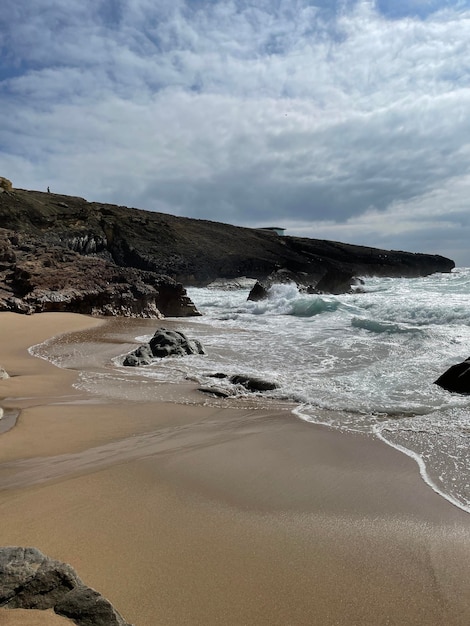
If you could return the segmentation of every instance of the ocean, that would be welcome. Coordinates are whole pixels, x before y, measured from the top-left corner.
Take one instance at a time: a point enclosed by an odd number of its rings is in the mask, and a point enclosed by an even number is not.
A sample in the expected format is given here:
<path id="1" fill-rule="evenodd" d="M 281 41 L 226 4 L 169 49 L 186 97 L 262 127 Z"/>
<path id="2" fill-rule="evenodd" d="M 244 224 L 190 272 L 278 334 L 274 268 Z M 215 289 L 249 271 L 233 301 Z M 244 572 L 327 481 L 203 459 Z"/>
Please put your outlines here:
<path id="1" fill-rule="evenodd" d="M 136 400 L 147 397 L 150 383 L 153 398 L 169 386 L 157 383 L 192 383 L 226 389 L 236 396 L 226 399 L 200 393 L 196 396 L 201 403 L 229 406 L 235 403 L 252 408 L 283 404 L 292 407 L 292 418 L 377 438 L 415 459 L 422 477 L 431 488 L 456 506 L 470 513 L 470 396 L 448 393 L 433 383 L 450 366 L 470 357 L 470 268 L 459 268 L 448 274 L 438 274 L 423 278 L 365 278 L 359 292 L 335 296 L 301 294 L 294 284 L 273 286 L 268 299 L 258 302 L 247 302 L 251 281 L 245 280 L 203 288 L 189 288 L 188 294 L 203 315 L 199 318 L 167 320 L 171 326 L 202 342 L 207 354 L 203 356 L 171 357 L 152 365 L 136 369 L 121 367 L 122 355 L 110 356 L 107 362 L 90 367 L 89 359 L 94 347 L 71 353 L 54 341 L 32 348 L 33 354 L 48 358 L 60 365 L 81 370 L 79 386 L 93 393 L 103 393 L 106 388 L 113 388 L 113 394 Z M 213 378 L 214 373 L 251 375 L 275 382 L 279 386 L 273 391 L 253 394 L 225 379 Z M 115 333 L 110 339 L 117 341 L 127 333 L 127 341 L 146 342 L 157 326 L 165 326 L 166 320 L 141 322 L 123 326 L 123 334 Z M 197 401 L 188 396 L 184 402 Z"/>

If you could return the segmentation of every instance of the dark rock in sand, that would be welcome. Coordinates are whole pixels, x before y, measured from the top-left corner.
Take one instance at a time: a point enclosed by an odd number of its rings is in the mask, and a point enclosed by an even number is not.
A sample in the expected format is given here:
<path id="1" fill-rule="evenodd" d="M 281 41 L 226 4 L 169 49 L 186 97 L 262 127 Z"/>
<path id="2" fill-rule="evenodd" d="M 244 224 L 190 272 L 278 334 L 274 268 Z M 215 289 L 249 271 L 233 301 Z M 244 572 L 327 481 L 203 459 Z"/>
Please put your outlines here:
<path id="1" fill-rule="evenodd" d="M 163 358 L 169 356 L 181 356 L 199 354 L 206 354 L 202 345 L 197 339 L 190 339 L 182 332 L 161 328 L 156 331 L 149 343 L 141 346 L 126 356 L 123 362 L 123 366 L 141 366 L 148 365 L 154 358 Z"/>
<path id="2" fill-rule="evenodd" d="M 80 626 L 126 626 L 126 623 L 110 603 L 100 594 L 94 589 L 84 586 L 75 587 L 75 588 L 63 596 L 61 600 L 54 606 L 54 610 L 57 614 L 68 618 Z"/>
<path id="3" fill-rule="evenodd" d="M 277 384 L 271 381 L 267 381 L 259 378 L 245 375 L 234 375 L 230 377 L 230 382 L 236 385 L 240 385 L 252 392 L 273 390 L 279 387 Z"/>
<path id="4" fill-rule="evenodd" d="M 434 383 L 448 391 L 463 394 L 470 394 L 470 357 L 464 361 L 458 364 L 452 366 L 437 379 Z"/>
<path id="5" fill-rule="evenodd" d="M 130 626 L 105 598 L 101 594 L 85 585 L 71 566 L 47 557 L 35 548 L 3 547 L 0 551 L 0 607 L 11 609 L 33 609 L 40 610 L 53 609 L 57 613 L 71 619 L 79 626 Z"/>
<path id="6" fill-rule="evenodd" d="M 38 609 L 42 610 L 52 608 L 60 598 L 74 588 L 82 583 L 75 572 L 70 566 L 48 558 L 35 548 L 6 547 L 0 549 L 0 606 L 6 606 L 10 608 Z"/>
<path id="7" fill-rule="evenodd" d="M 200 342 L 196 339 L 188 339 L 184 333 L 177 331 L 169 330 L 162 328 L 156 331 L 149 344 L 152 355 L 160 358 L 171 355 L 177 355 L 181 356 L 195 354 L 206 354 Z"/>
<path id="8" fill-rule="evenodd" d="M 138 367 L 148 365 L 151 363 L 153 356 L 149 344 L 144 344 L 126 356 L 123 362 L 123 366 L 131 366 Z"/>

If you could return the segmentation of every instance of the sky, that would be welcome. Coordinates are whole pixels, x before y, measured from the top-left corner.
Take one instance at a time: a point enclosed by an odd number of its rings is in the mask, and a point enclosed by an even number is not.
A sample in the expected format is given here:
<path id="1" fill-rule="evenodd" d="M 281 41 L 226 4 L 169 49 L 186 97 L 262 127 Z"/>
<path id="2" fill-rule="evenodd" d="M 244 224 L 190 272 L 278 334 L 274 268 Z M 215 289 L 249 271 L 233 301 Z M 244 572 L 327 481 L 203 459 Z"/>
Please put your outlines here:
<path id="1" fill-rule="evenodd" d="M 12 180 L 14 187 L 82 196 L 90 201 L 105 202 L 252 227 L 279 226 L 290 235 L 335 240 L 383 248 L 440 254 L 454 259 L 459 266 L 470 266 L 470 0 L 79 0 L 2 0 L 0 23 L 0 175 Z"/>

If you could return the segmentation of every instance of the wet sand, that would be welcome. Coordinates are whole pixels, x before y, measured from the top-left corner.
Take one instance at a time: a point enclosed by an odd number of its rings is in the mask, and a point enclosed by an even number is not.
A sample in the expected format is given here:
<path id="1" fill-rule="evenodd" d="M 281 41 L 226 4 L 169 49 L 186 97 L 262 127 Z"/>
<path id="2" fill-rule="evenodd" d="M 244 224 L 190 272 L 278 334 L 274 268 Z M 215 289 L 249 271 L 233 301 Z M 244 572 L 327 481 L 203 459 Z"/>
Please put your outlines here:
<path id="1" fill-rule="evenodd" d="M 46 314 L 30 317 L 1 313 L 0 318 L 0 363 L 13 377 L 0 383 L 0 407 L 22 410 L 16 425 L 0 436 L 0 545 L 30 545 L 74 566 L 83 580 L 109 598 L 128 621 L 140 626 L 195 624 L 259 625 L 466 625 L 470 623 L 470 517 L 433 492 L 420 478 L 416 462 L 384 444 L 367 437 L 346 435 L 302 422 L 286 411 L 243 410 L 168 402 L 132 402 L 92 397 L 72 387 L 77 374 L 28 355 L 27 347 L 58 333 L 102 323 L 76 314 Z M 0 611 L 0 624 L 23 623 L 8 617 L 8 611 Z"/>

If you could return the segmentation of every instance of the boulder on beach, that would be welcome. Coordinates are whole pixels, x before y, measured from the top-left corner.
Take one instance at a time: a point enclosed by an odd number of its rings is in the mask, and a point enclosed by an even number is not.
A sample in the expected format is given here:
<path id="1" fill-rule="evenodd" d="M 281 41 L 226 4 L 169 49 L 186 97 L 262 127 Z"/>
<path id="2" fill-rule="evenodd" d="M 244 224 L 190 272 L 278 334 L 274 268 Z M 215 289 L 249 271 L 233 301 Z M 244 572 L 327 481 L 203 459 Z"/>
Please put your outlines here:
<path id="1" fill-rule="evenodd" d="M 163 358 L 169 356 L 181 356 L 199 354 L 205 354 L 205 351 L 201 343 L 196 339 L 190 339 L 182 332 L 160 328 L 155 333 L 148 344 L 144 344 L 126 356 L 123 362 L 123 366 L 136 366 L 138 367 L 150 364 L 153 359 L 158 358 Z"/>
<path id="2" fill-rule="evenodd" d="M 0 552 L 0 607 L 11 609 L 30 609 L 43 610 L 52 609 L 58 614 L 70 619 L 79 626 L 130 626 L 106 599 L 99 593 L 84 584 L 70 565 L 51 559 L 33 547 L 1 547 Z"/>
<path id="3" fill-rule="evenodd" d="M 453 365 L 436 380 L 435 383 L 444 389 L 448 391 L 463 394 L 470 394 L 470 356 L 468 359 L 458 364 Z"/>

